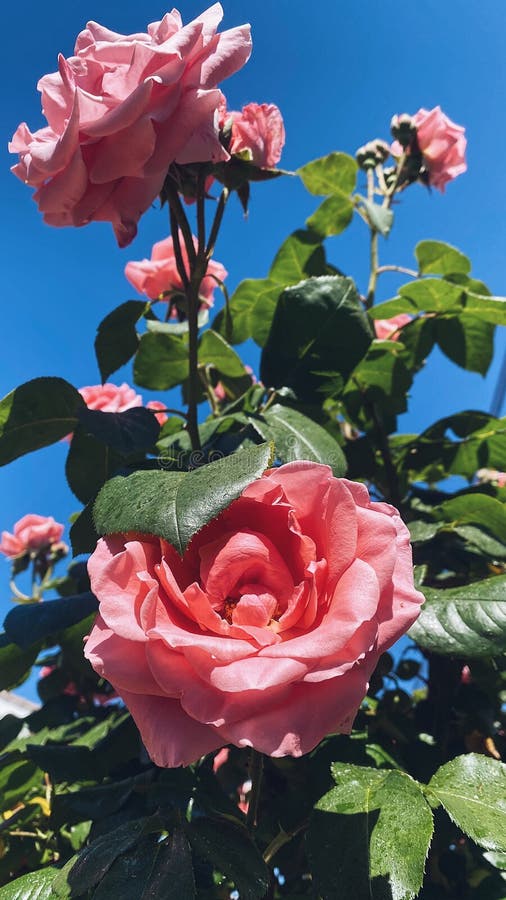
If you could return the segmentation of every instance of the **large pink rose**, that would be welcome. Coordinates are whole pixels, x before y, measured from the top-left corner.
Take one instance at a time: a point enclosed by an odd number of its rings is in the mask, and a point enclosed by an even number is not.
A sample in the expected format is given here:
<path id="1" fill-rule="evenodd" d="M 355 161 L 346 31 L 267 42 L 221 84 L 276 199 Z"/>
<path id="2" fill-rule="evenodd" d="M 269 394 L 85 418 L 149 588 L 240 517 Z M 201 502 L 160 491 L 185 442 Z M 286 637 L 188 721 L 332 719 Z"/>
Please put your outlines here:
<path id="1" fill-rule="evenodd" d="M 273 104 L 264 104 L 250 103 L 243 107 L 241 111 L 227 111 L 225 102 L 220 109 L 220 124 L 222 128 L 231 120 L 231 138 L 229 148 L 231 154 L 245 154 L 250 161 L 260 168 L 272 168 L 279 162 L 285 141 L 285 133 L 283 121 L 279 108 Z"/>
<path id="2" fill-rule="evenodd" d="M 60 542 L 64 529 L 63 525 L 58 523 L 51 517 L 46 517 L 35 514 L 27 514 L 15 523 L 13 534 L 3 530 L 0 545 L 0 552 L 10 558 L 14 558 L 32 552 L 38 552 L 44 548 L 48 549 Z"/>
<path id="3" fill-rule="evenodd" d="M 400 330 L 403 326 L 412 321 L 412 317 L 408 314 L 402 313 L 389 319 L 378 319 L 374 321 L 374 326 L 376 337 L 380 340 L 397 340 L 400 338 L 401 334 Z"/>
<path id="4" fill-rule="evenodd" d="M 100 611 L 84 651 L 97 672 L 109 680 L 131 710 L 152 760 L 163 767 L 187 764 L 227 743 L 251 747 L 273 756 L 299 756 L 311 750 L 328 732 L 349 732 L 378 658 L 416 620 L 423 597 L 413 586 L 410 536 L 397 511 L 386 503 L 371 503 L 366 486 L 333 477 L 330 467 L 307 462 L 295 462 L 270 471 L 249 486 L 221 516 L 204 527 L 192 541 L 182 559 L 165 540 L 140 534 L 112 535 L 100 540 L 88 564 L 93 589 L 100 602 Z"/>
<path id="5" fill-rule="evenodd" d="M 184 27 L 178 10 L 166 14 L 161 21 L 148 25 L 147 32 L 122 36 L 92 21 L 77 38 L 74 55 L 67 60 L 60 55 L 58 72 L 43 77 L 38 84 L 48 125 L 32 134 L 25 122 L 18 127 L 9 149 L 21 156 L 13 171 L 21 180 L 37 188 L 34 196 L 47 224 L 80 226 L 95 220 L 112 222 L 120 246 L 128 245 L 137 232 L 137 222 L 161 190 L 169 164 L 225 160 L 229 157 L 218 140 L 217 109 L 223 97 L 216 85 L 243 66 L 251 53 L 250 28 L 246 25 L 217 34 L 223 11 L 219 2 Z"/>
<path id="6" fill-rule="evenodd" d="M 467 144 L 464 127 L 458 125 L 448 118 L 438 105 L 430 111 L 422 108 L 414 115 L 413 120 L 417 130 L 417 141 L 429 174 L 429 183 L 444 193 L 446 183 L 452 180 L 467 170 L 465 154 Z"/>
<path id="7" fill-rule="evenodd" d="M 131 261 L 125 266 L 125 276 L 138 292 L 144 294 L 150 299 L 155 300 L 162 294 L 166 292 L 183 292 L 183 285 L 177 269 L 174 252 L 173 237 L 169 237 L 153 245 L 151 256 L 151 260 Z M 199 293 L 202 302 L 207 307 L 213 306 L 213 295 L 218 285 L 216 279 L 223 282 L 227 276 L 227 272 L 221 263 L 210 260 L 208 264 L 206 276 L 202 280 Z M 181 249 L 185 270 L 189 274 L 188 259 L 183 239 L 181 241 Z M 197 249 L 197 239 L 193 237 L 195 249 Z M 169 296 L 163 299 L 170 300 Z"/>

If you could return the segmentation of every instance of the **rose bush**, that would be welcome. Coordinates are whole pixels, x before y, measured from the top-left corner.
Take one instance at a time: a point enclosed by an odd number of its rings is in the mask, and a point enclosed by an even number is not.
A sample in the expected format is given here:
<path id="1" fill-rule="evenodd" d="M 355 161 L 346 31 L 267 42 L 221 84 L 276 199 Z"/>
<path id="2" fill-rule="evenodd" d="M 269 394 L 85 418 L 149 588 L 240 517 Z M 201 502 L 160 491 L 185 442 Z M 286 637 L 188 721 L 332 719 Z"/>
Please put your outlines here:
<path id="1" fill-rule="evenodd" d="M 259 168 L 270 168 L 275 166 L 280 160 L 285 140 L 285 131 L 282 117 L 278 107 L 273 104 L 263 104 L 251 103 L 244 106 L 241 111 L 227 111 L 225 102 L 220 109 L 220 124 L 222 128 L 230 126 L 230 142 L 228 147 L 230 154 L 243 154 Z"/>
<path id="2" fill-rule="evenodd" d="M 46 517 L 31 513 L 24 516 L 14 525 L 13 534 L 3 530 L 0 545 L 0 552 L 12 559 L 33 552 L 37 552 L 45 548 L 49 548 L 60 541 L 64 530 L 64 526 L 56 522 L 53 517 Z"/>
<path id="3" fill-rule="evenodd" d="M 113 535 L 101 539 L 88 564 L 92 588 L 100 603 L 100 611 L 84 652 L 98 673 L 108 679 L 129 706 L 152 760 L 163 767 L 189 763 L 226 743 L 252 747 L 273 756 L 307 754 L 329 731 L 348 733 L 379 657 L 416 619 L 423 597 L 413 586 L 409 533 L 396 510 L 386 503 L 371 503 L 366 486 L 333 477 L 330 467 L 307 462 L 295 462 L 269 471 L 245 490 L 218 519 L 205 526 L 194 538 L 182 559 L 164 539 L 139 534 Z"/>
<path id="4" fill-rule="evenodd" d="M 223 97 L 216 85 L 243 66 L 251 53 L 250 29 L 247 25 L 216 33 L 224 11 L 219 2 L 184 27 L 178 10 L 166 14 L 161 21 L 148 25 L 147 33 L 121 35 L 91 21 L 76 40 L 75 55 L 67 59 L 60 55 L 58 72 L 44 76 L 37 85 L 42 95 L 42 107 L 49 125 L 32 133 L 25 122 L 19 126 L 10 145 L 11 152 L 20 154 L 13 171 L 21 180 L 37 189 L 34 196 L 47 224 L 81 226 L 93 220 L 111 221 L 120 247 L 129 244 L 137 232 L 137 222 L 160 192 L 170 163 L 183 163 L 226 160 L 228 156 L 218 138 L 217 109 Z"/>
<path id="5" fill-rule="evenodd" d="M 153 300 L 159 298 L 169 301 L 171 293 L 185 293 L 182 281 L 177 269 L 172 235 L 152 246 L 151 260 L 132 261 L 128 262 L 125 268 L 125 275 L 128 280 L 138 292 Z M 222 264 L 211 259 L 207 266 L 207 273 L 202 280 L 199 291 L 200 300 L 207 307 L 212 307 L 214 292 L 218 286 L 217 280 L 223 282 L 228 273 Z M 189 274 L 188 256 L 181 236 L 181 252 L 186 272 Z M 197 239 L 193 237 L 195 249 L 197 249 Z M 161 297 L 162 293 L 170 296 Z"/>

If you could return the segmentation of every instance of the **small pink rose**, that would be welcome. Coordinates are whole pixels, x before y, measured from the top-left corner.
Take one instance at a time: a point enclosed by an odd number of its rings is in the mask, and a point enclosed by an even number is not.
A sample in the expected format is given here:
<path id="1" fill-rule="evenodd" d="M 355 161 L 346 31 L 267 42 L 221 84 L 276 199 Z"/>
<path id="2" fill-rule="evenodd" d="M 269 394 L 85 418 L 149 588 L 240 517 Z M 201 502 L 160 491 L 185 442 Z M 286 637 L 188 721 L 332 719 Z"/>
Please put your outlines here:
<path id="1" fill-rule="evenodd" d="M 283 121 L 280 111 L 274 104 L 264 104 L 250 103 L 243 107 L 241 111 L 227 111 L 225 102 L 220 109 L 220 125 L 223 129 L 231 121 L 231 138 L 229 148 L 230 154 L 245 154 L 250 161 L 260 168 L 272 168 L 279 162 L 285 141 L 285 133 Z"/>
<path id="2" fill-rule="evenodd" d="M 86 386 L 79 389 L 79 391 L 89 409 L 105 412 L 122 412 L 135 407 L 140 407 L 143 403 L 141 395 L 137 394 L 134 389 L 125 383 L 118 386 L 111 383 L 106 383 L 102 385 Z"/>
<path id="3" fill-rule="evenodd" d="M 465 154 L 467 144 L 464 127 L 458 125 L 448 118 L 438 106 L 431 110 L 420 109 L 413 118 L 417 131 L 417 141 L 429 173 L 429 183 L 443 192 L 446 184 L 467 170 Z"/>
<path id="4" fill-rule="evenodd" d="M 146 408 L 155 411 L 160 411 L 155 413 L 155 417 L 158 422 L 160 426 L 163 426 L 168 419 L 168 416 L 165 411 L 167 405 L 161 401 L 155 400 L 151 400 L 146 404 Z"/>
<path id="5" fill-rule="evenodd" d="M 178 272 L 175 257 L 172 236 L 154 244 L 150 260 L 132 261 L 127 263 L 125 270 L 125 275 L 128 280 L 138 292 L 153 300 L 160 299 L 170 300 L 170 296 L 163 297 L 159 296 L 166 293 L 182 293 L 184 289 L 182 281 Z M 202 280 L 199 294 L 201 302 L 206 307 L 212 307 L 214 300 L 214 292 L 218 286 L 218 282 L 223 282 L 227 276 L 227 272 L 221 264 L 211 259 L 207 267 L 207 273 Z M 184 246 L 184 242 L 181 237 L 181 246 L 183 261 L 186 273 L 189 274 L 188 257 Z M 193 237 L 195 249 L 197 249 L 197 239 Z"/>
<path id="6" fill-rule="evenodd" d="M 398 340 L 401 335 L 400 329 L 405 325 L 412 321 L 412 317 L 410 315 L 401 313 L 389 319 L 378 319 L 374 321 L 375 334 L 378 340 Z"/>
<path id="7" fill-rule="evenodd" d="M 250 28 L 247 24 L 218 34 L 217 29 L 224 13 L 218 2 L 185 26 L 177 9 L 165 14 L 162 20 L 148 25 L 147 33 L 121 35 L 91 21 L 78 36 L 72 58 L 59 57 L 58 72 L 44 76 L 38 84 L 48 125 L 33 133 L 24 122 L 18 128 L 8 149 L 20 157 L 12 171 L 24 182 L 36 188 L 35 198 L 47 224 L 83 226 L 93 220 L 111 222 L 120 246 L 127 246 L 136 234 L 138 220 L 160 193 L 168 169 L 172 162 L 185 163 L 228 160 L 228 154 L 219 142 L 217 111 L 223 96 L 216 86 L 247 63 L 251 50 Z"/>
<path id="8" fill-rule="evenodd" d="M 45 549 L 49 550 L 59 543 L 65 527 L 58 523 L 51 517 L 46 517 L 35 514 L 27 514 L 14 524 L 13 534 L 3 531 L 0 546 L 0 552 L 12 559 L 27 553 L 38 552 Z"/>
<path id="9" fill-rule="evenodd" d="M 125 382 L 118 386 L 107 382 L 104 384 L 80 387 L 79 392 L 87 405 L 88 409 L 111 413 L 116 413 L 143 406 L 143 397 Z M 161 401 L 153 400 L 146 403 L 146 409 L 165 410 L 165 405 Z M 167 419 L 166 413 L 160 412 L 156 417 L 161 426 Z M 72 433 L 62 440 L 69 442 L 72 438 Z"/>
<path id="10" fill-rule="evenodd" d="M 395 508 L 385 503 L 371 502 L 366 486 L 334 477 L 329 467 L 309 462 L 295 462 L 266 472 L 220 515 L 196 534 L 181 560 L 174 548 L 158 537 L 136 534 L 111 535 L 100 540 L 88 566 L 93 590 L 100 602 L 100 610 L 84 651 L 96 671 L 111 683 L 131 710 L 151 758 L 160 766 L 184 765 L 227 744 L 252 747 L 271 756 L 299 756 L 310 751 L 329 732 L 349 733 L 379 656 L 413 624 L 424 598 L 414 587 L 409 533 Z"/>

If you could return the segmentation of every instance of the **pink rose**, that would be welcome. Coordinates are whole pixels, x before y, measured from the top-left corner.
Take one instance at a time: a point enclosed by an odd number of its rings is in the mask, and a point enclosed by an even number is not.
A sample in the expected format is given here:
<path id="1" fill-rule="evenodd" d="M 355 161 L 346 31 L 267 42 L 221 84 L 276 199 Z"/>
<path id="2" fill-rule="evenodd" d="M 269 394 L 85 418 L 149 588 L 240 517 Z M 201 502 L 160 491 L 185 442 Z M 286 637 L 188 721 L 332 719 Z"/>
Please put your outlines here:
<path id="1" fill-rule="evenodd" d="M 155 413 L 155 417 L 161 427 L 164 425 L 168 418 L 168 417 L 165 411 L 166 404 L 161 401 L 155 400 L 151 400 L 146 404 L 146 408 L 155 411 L 161 411 Z"/>
<path id="2" fill-rule="evenodd" d="M 79 391 L 89 409 L 107 412 L 122 412 L 135 407 L 139 407 L 143 405 L 143 401 L 141 395 L 137 394 L 134 389 L 123 382 L 119 387 L 109 382 L 102 385 L 86 386 L 79 389 Z"/>
<path id="3" fill-rule="evenodd" d="M 245 154 L 250 161 L 260 168 L 272 168 L 279 162 L 285 141 L 285 132 L 282 116 L 277 106 L 273 104 L 262 104 L 250 103 L 243 107 L 241 112 L 226 110 L 225 102 L 220 109 L 220 124 L 222 128 L 231 120 L 231 138 L 229 149 L 231 154 Z"/>
<path id="4" fill-rule="evenodd" d="M 14 534 L 3 531 L 0 546 L 0 552 L 12 559 L 32 552 L 38 552 L 44 549 L 49 549 L 60 541 L 65 526 L 58 523 L 51 517 L 46 517 L 35 514 L 27 514 L 14 525 Z"/>
<path id="5" fill-rule="evenodd" d="M 107 382 L 102 385 L 84 386 L 78 390 L 89 409 L 98 411 L 116 413 L 143 406 L 143 398 L 131 387 L 127 383 L 123 383 L 119 386 Z M 146 405 L 146 409 L 161 410 L 165 409 L 165 404 L 156 400 L 151 400 Z M 161 412 L 155 416 L 160 425 L 164 424 L 168 418 L 165 413 Z M 68 441 L 72 440 L 72 433 L 62 440 Z"/>
<path id="6" fill-rule="evenodd" d="M 412 321 L 412 316 L 402 313 L 389 319 L 378 319 L 374 321 L 375 333 L 378 340 L 398 340 L 400 336 L 400 328 Z"/>
<path id="7" fill-rule="evenodd" d="M 499 488 L 506 487 L 506 473 L 495 469 L 482 468 L 476 472 L 477 480 L 481 483 L 495 483 Z"/>
<path id="8" fill-rule="evenodd" d="M 217 112 L 222 96 L 216 85 L 245 65 L 251 51 L 250 28 L 246 25 L 217 34 L 223 11 L 219 2 L 184 27 L 178 10 L 166 14 L 161 21 L 148 25 L 148 33 L 120 35 L 92 21 L 77 38 L 74 57 L 59 57 L 59 72 L 44 76 L 37 85 L 42 95 L 42 107 L 49 124 L 32 134 L 25 122 L 19 126 L 8 149 L 21 157 L 12 170 L 23 181 L 37 188 L 34 197 L 47 224 L 81 226 L 93 220 L 112 222 L 119 246 L 127 246 L 135 236 L 139 219 L 160 192 L 169 166 L 175 161 L 179 163 L 226 160 L 229 156 L 219 142 Z"/>
<path id="9" fill-rule="evenodd" d="M 415 621 L 424 596 L 414 589 L 409 534 L 396 509 L 385 503 L 371 503 L 366 486 L 333 477 L 330 467 L 307 462 L 294 462 L 265 473 L 219 516 L 197 533 L 181 560 L 174 548 L 161 538 L 141 534 L 111 535 L 100 540 L 88 563 L 92 588 L 100 602 L 100 610 L 84 651 L 97 672 L 108 679 L 129 707 L 152 759 L 160 766 L 184 765 L 229 743 L 277 756 L 307 754 L 328 732 L 349 732 L 379 657 Z"/>
<path id="10" fill-rule="evenodd" d="M 172 236 L 154 244 L 150 260 L 132 261 L 125 266 L 125 276 L 138 292 L 144 294 L 150 299 L 155 300 L 165 293 L 170 292 L 182 293 L 184 289 L 176 264 Z M 218 285 L 216 279 L 223 282 L 227 275 L 227 271 L 220 263 L 210 260 L 207 269 L 207 273 L 201 283 L 199 296 L 203 304 L 207 307 L 213 306 L 213 295 Z M 185 270 L 189 275 L 188 257 L 182 239 L 181 248 Z M 193 237 L 194 246 L 197 250 L 197 239 Z M 160 298 L 169 300 L 170 296 Z"/>
<path id="11" fill-rule="evenodd" d="M 418 145 L 428 171 L 429 183 L 444 193 L 446 183 L 452 180 L 467 170 L 465 155 L 467 142 L 465 136 L 465 129 L 452 121 L 442 111 L 438 105 L 430 111 L 422 108 L 414 115 L 413 120 L 416 129 Z"/>

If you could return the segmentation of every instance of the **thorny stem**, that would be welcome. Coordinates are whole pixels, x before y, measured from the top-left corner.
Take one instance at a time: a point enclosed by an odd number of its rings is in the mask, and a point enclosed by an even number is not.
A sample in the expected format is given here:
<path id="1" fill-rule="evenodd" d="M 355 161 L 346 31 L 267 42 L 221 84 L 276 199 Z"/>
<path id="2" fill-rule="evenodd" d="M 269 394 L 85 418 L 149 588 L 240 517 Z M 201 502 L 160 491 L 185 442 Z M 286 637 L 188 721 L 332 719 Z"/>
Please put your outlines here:
<path id="1" fill-rule="evenodd" d="M 192 450 L 201 450 L 197 413 L 198 387 L 198 302 L 195 292 L 194 276 L 195 264 L 190 261 L 190 278 L 187 272 L 182 254 L 179 231 L 180 223 L 173 200 L 173 191 L 169 191 L 170 221 L 177 270 L 185 290 L 188 309 L 189 347 L 188 412 L 186 416 L 187 424 L 187 429 L 190 439 Z M 192 237 L 190 232 L 193 254 L 195 256 Z M 181 208 L 186 223 L 189 228 L 185 213 Z M 189 260 L 188 247 L 186 247 Z"/>
<path id="2" fill-rule="evenodd" d="M 258 810 L 260 795 L 263 772 L 263 755 L 251 747 L 251 752 L 249 768 L 250 777 L 252 782 L 252 786 L 249 801 L 248 809 L 246 817 L 246 826 L 250 832 L 253 831 L 257 821 Z"/>
<path id="3" fill-rule="evenodd" d="M 310 820 L 306 820 L 295 828 L 287 832 L 282 830 L 276 835 L 263 853 L 263 858 L 267 865 L 269 864 L 279 850 L 289 842 L 308 826 Z"/>

